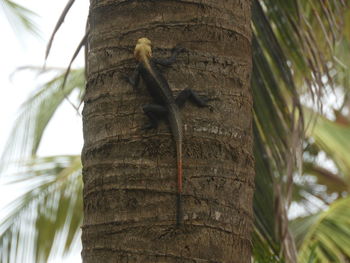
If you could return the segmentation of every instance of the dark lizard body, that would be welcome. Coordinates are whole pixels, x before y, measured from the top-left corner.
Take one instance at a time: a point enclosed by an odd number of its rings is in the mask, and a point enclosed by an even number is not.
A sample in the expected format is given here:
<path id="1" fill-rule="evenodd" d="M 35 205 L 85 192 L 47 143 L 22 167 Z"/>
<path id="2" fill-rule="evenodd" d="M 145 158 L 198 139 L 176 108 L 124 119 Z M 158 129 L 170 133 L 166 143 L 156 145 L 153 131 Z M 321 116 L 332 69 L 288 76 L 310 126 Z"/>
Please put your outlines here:
<path id="1" fill-rule="evenodd" d="M 182 225 L 182 144 L 183 140 L 182 123 L 182 119 L 180 113 L 180 109 L 185 103 L 189 99 L 197 105 L 201 107 L 205 107 L 208 106 L 205 99 L 201 98 L 193 91 L 189 89 L 184 90 L 175 98 L 166 80 L 156 65 L 161 65 L 165 66 L 173 64 L 176 60 L 177 55 L 183 50 L 179 47 L 174 49 L 171 57 L 163 59 L 156 59 L 145 53 L 148 53 L 142 49 L 146 49 L 150 53 L 150 45 L 145 47 L 144 48 L 141 43 L 139 46 L 139 53 L 136 53 L 138 49 L 138 44 L 135 49 L 136 56 L 139 61 L 139 63 L 129 81 L 136 89 L 138 86 L 140 77 L 142 78 L 149 93 L 153 99 L 155 103 L 144 105 L 143 110 L 148 117 L 149 117 L 150 123 L 144 127 L 147 129 L 156 128 L 160 119 L 164 118 L 168 119 L 171 131 L 176 144 L 177 164 L 178 175 L 177 180 L 178 189 L 177 194 L 177 225 Z M 148 40 L 150 44 L 150 40 L 146 39 L 144 41 Z"/>

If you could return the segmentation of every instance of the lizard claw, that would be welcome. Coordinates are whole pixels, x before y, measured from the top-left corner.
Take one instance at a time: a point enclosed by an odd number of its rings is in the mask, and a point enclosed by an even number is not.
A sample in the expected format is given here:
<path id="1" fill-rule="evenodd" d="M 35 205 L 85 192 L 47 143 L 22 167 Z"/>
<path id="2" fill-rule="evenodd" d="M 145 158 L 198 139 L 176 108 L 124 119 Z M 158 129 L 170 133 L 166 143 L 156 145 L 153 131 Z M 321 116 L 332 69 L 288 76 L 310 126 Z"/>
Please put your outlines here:
<path id="1" fill-rule="evenodd" d="M 199 106 L 204 107 L 210 108 L 208 109 L 212 112 L 214 111 L 214 107 L 212 105 L 208 104 L 209 102 L 217 100 L 218 99 L 208 97 L 206 96 L 201 96 L 202 101 L 203 99 L 203 104 Z"/>

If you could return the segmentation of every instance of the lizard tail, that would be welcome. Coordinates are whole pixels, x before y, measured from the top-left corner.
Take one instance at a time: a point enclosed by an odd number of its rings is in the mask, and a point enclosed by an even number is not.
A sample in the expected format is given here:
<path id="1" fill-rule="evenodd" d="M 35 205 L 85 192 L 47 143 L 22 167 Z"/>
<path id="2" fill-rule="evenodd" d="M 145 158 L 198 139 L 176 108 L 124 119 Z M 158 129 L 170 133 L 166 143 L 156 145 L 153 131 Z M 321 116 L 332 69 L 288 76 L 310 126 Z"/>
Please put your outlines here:
<path id="1" fill-rule="evenodd" d="M 177 209 L 176 218 L 177 224 L 178 226 L 182 225 L 183 221 L 183 217 L 182 198 L 182 182 L 183 178 L 182 161 L 182 144 L 181 140 L 179 140 L 176 142 L 177 158 L 177 188 L 178 186 L 177 193 Z"/>
<path id="2" fill-rule="evenodd" d="M 182 191 L 183 175 L 182 152 L 182 144 L 183 140 L 182 127 L 181 117 L 177 105 L 174 103 L 169 106 L 170 113 L 169 114 L 169 120 L 170 126 L 174 140 L 176 144 L 176 150 L 177 172 L 177 189 L 176 212 L 176 222 L 177 226 L 183 225 L 183 214 Z"/>

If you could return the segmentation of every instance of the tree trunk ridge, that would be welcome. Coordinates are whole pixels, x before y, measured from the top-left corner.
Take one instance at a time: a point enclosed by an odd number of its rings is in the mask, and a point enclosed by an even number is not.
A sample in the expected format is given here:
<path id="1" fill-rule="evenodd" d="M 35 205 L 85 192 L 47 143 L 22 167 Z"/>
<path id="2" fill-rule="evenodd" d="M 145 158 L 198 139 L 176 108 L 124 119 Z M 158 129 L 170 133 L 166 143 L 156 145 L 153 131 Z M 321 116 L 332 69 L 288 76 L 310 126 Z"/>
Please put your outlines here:
<path id="1" fill-rule="evenodd" d="M 251 253 L 252 203 L 254 183 L 254 162 L 252 152 L 252 101 L 250 88 L 251 56 L 250 1 L 214 0 L 190 0 L 126 1 L 105 0 L 90 2 L 87 73 L 88 74 L 83 114 L 84 146 L 82 155 L 84 190 L 83 261 L 91 262 L 249 262 Z M 142 111 L 142 105 L 152 101 L 141 83 L 139 91 L 135 91 L 122 77 L 132 72 L 136 65 L 132 52 L 139 37 L 148 37 L 153 43 L 153 57 L 168 57 L 172 48 L 178 44 L 185 48 L 174 65 L 161 69 L 175 95 L 185 88 L 191 88 L 201 95 L 216 99 L 210 103 L 214 109 L 196 107 L 188 103 L 181 111 L 184 125 L 183 160 L 184 177 L 183 192 L 184 226 L 176 228 L 176 160 L 175 143 L 166 122 L 162 122 L 156 130 L 144 131 L 140 129 L 147 120 Z"/>

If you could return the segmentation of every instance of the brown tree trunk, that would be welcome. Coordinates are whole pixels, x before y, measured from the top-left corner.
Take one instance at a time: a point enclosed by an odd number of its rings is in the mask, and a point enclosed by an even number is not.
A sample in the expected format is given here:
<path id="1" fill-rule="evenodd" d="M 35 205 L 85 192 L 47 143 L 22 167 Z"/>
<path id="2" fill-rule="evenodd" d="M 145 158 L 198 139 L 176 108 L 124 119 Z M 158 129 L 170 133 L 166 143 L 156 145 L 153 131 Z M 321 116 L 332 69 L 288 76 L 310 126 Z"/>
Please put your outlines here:
<path id="1" fill-rule="evenodd" d="M 83 115 L 85 143 L 82 156 L 83 162 L 84 194 L 83 261 L 88 262 L 104 263 L 111 262 L 182 262 L 250 262 L 251 248 L 250 234 L 252 227 L 252 207 L 254 168 L 252 153 L 252 101 L 250 88 L 251 54 L 250 0 L 91 0 L 89 21 L 90 27 L 88 58 L 88 77 Z M 184 225 L 176 228 L 176 163 L 175 146 L 169 128 L 164 121 L 157 130 L 145 131 L 139 129 L 147 120 L 142 111 L 142 105 L 150 102 L 150 98 L 143 86 L 137 94 L 122 76 L 131 73 L 137 64 L 133 57 L 133 51 L 136 41 L 139 37 L 147 37 L 153 41 L 153 57 L 164 57 L 170 55 L 171 48 L 178 44 L 186 48 L 172 67 L 164 69 L 164 74 L 175 94 L 185 88 L 191 88 L 201 94 L 217 100 L 211 102 L 214 110 L 199 108 L 189 104 L 182 109 L 184 128 L 184 193 L 183 197 Z"/>

